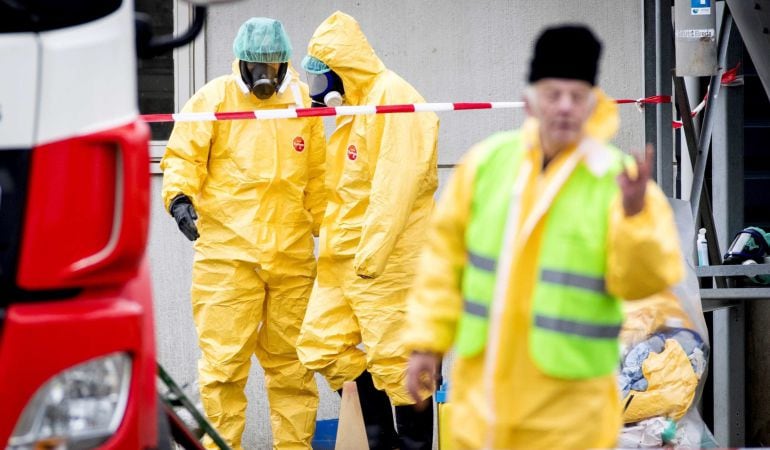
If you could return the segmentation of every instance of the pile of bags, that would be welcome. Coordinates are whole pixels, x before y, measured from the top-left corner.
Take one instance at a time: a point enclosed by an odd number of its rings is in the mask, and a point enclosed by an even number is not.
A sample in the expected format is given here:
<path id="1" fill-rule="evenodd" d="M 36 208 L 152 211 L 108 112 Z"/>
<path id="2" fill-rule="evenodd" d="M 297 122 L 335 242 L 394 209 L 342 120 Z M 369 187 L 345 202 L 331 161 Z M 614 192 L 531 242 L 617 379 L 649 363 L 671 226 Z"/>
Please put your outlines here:
<path id="1" fill-rule="evenodd" d="M 708 336 L 703 318 L 696 286 L 694 298 L 683 298 L 672 291 L 666 291 L 642 300 L 625 302 L 626 321 L 621 332 L 622 357 L 618 380 L 622 400 L 624 425 L 618 444 L 621 448 L 639 448 L 669 446 L 692 448 L 715 447 L 716 443 L 694 407 L 706 376 L 709 353 Z M 689 315 L 682 306 L 683 302 L 689 302 Z"/>

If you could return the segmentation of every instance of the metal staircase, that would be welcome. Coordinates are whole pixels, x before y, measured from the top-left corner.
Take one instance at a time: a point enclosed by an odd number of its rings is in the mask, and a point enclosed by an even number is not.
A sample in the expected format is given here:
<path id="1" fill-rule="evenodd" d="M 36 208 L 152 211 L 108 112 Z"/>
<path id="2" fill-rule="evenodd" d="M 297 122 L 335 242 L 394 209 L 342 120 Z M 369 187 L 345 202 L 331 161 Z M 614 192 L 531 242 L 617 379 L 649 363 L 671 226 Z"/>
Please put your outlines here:
<path id="1" fill-rule="evenodd" d="M 756 68 L 756 72 L 764 87 L 766 98 L 770 96 L 770 0 L 726 0 L 728 6 L 738 28 L 745 46 Z"/>
<path id="2" fill-rule="evenodd" d="M 744 192 L 746 193 L 744 207 L 744 218 L 746 225 L 758 226 L 766 230 L 770 230 L 770 102 L 765 92 L 770 92 L 770 80 L 760 78 L 760 69 L 755 67 L 748 51 L 744 51 L 744 165 Z M 770 39 L 764 49 L 765 64 L 770 63 Z M 764 78 L 770 78 L 769 72 Z"/>
<path id="3" fill-rule="evenodd" d="M 739 284 L 743 276 L 770 273 L 770 263 L 747 266 L 723 266 L 721 257 L 736 232 L 751 224 L 770 230 L 770 72 L 770 0 L 701 0 L 700 4 L 713 5 L 719 13 L 717 38 L 720 73 L 709 78 L 701 77 L 701 96 L 706 85 L 711 85 L 707 106 L 694 123 L 690 118 L 690 108 L 684 78 L 671 75 L 675 66 L 672 0 L 644 0 L 645 70 L 645 94 L 672 94 L 684 124 L 681 132 L 687 145 L 678 153 L 671 127 L 672 111 L 669 107 L 645 110 L 645 127 L 647 142 L 657 142 L 656 180 L 669 197 L 679 195 L 682 182 L 680 162 L 690 159 L 693 168 L 692 187 L 689 201 L 697 226 L 709 229 L 711 267 L 696 267 L 696 275 L 714 287 L 701 288 L 702 306 L 712 320 L 712 365 L 709 381 L 713 389 L 704 398 L 704 416 L 723 446 L 742 446 L 747 440 L 747 421 L 755 425 L 759 418 L 749 418 L 745 412 L 755 406 L 756 399 L 747 398 L 747 383 L 751 369 L 746 360 L 757 356 L 744 349 L 748 340 L 747 330 L 765 340 L 770 334 L 762 323 L 759 328 L 749 315 L 764 310 L 770 300 L 770 287 Z M 740 61 L 744 80 L 743 86 L 722 86 L 720 78 L 724 70 L 734 68 Z"/>

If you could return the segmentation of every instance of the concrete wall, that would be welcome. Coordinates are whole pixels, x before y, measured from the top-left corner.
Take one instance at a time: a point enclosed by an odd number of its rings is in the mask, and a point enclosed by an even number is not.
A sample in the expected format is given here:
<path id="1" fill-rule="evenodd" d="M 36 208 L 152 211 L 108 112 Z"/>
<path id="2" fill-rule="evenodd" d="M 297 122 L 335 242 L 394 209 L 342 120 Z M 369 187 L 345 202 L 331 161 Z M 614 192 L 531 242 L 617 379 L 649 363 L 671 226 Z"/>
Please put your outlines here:
<path id="1" fill-rule="evenodd" d="M 386 65 L 414 85 L 429 102 L 484 101 L 518 101 L 523 88 L 533 39 L 544 25 L 564 21 L 583 22 L 593 27 L 605 44 L 599 82 L 612 97 L 635 98 L 643 96 L 641 2 L 630 0 L 533 1 L 513 0 L 442 1 L 392 0 L 342 0 L 333 2 L 312 0 L 252 0 L 211 7 L 206 28 L 206 79 L 230 72 L 232 57 L 231 42 L 241 22 L 252 16 L 269 16 L 282 20 L 291 37 L 295 51 L 292 61 L 296 68 L 305 53 L 307 43 L 317 25 L 337 8 L 357 18 L 370 42 Z M 174 222 L 162 209 L 159 200 L 160 174 L 153 177 L 153 212 L 149 256 L 153 267 L 159 359 L 182 385 L 195 383 L 198 352 L 189 301 L 190 274 L 192 254 L 191 246 L 176 229 Z M 451 173 L 451 167 L 471 145 L 493 132 L 514 127 L 524 119 L 521 111 L 499 110 L 441 113 L 440 156 L 442 181 Z M 267 404 L 263 389 L 262 373 L 255 363 L 247 390 L 250 398 L 245 444 L 250 449 L 270 448 Z M 643 143 L 643 117 L 633 105 L 621 106 L 623 127 L 615 143 L 624 149 L 641 148 Z M 318 418 L 336 417 L 339 401 L 321 380 L 322 400 Z M 327 133 L 331 132 L 332 120 L 327 120 Z"/>

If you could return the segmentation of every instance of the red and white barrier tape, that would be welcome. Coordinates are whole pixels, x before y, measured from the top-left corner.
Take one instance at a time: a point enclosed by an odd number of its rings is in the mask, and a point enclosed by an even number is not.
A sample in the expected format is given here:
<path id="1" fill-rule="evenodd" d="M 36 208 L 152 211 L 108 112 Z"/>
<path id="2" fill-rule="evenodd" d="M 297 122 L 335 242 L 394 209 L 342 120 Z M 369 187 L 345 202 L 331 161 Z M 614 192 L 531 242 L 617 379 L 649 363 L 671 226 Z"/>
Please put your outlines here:
<path id="1" fill-rule="evenodd" d="M 296 108 L 261 110 L 236 112 L 215 112 L 163 114 L 144 114 L 139 117 L 148 123 L 169 122 L 215 121 L 232 120 L 255 119 L 259 120 L 331 116 L 339 116 L 400 113 L 457 111 L 466 110 L 501 109 L 523 108 L 525 102 L 481 102 L 479 103 L 424 103 L 389 105 L 371 105 L 309 108 Z M 671 102 L 671 96 L 653 96 L 636 100 L 628 99 L 615 100 L 619 104 L 633 103 L 638 105 L 667 103 Z"/>
<path id="2" fill-rule="evenodd" d="M 342 116 L 376 114 L 453 111 L 493 109 L 512 109 L 524 107 L 524 102 L 462 102 L 460 103 L 421 103 L 411 104 L 351 106 L 308 108 L 294 108 L 231 112 L 213 112 L 162 114 L 144 114 L 139 117 L 148 123 L 238 120 L 256 120 L 335 116 Z M 619 99 L 615 100 L 617 104 L 635 104 L 641 109 L 647 104 L 658 104 L 671 103 L 671 96 L 663 95 L 656 95 L 648 97 L 635 99 Z M 722 85 L 729 86 L 739 85 L 743 83 L 743 76 L 737 74 L 740 62 L 733 68 L 725 71 L 722 75 L 720 80 Z M 705 107 L 709 92 L 691 112 L 693 118 Z M 677 129 L 683 127 L 682 120 L 675 120 L 671 122 L 673 128 Z"/>
<path id="3" fill-rule="evenodd" d="M 738 62 L 735 67 L 727 70 L 722 74 L 721 79 L 721 84 L 724 86 L 732 86 L 743 85 L 744 82 L 743 75 L 738 75 L 738 71 L 742 63 Z"/>
<path id="4" fill-rule="evenodd" d="M 736 86 L 743 85 L 743 75 L 738 75 L 738 71 L 741 65 L 739 61 L 735 67 L 727 70 L 720 76 L 720 82 L 722 86 Z M 691 110 L 691 117 L 694 118 L 705 107 L 709 94 L 710 84 L 707 88 L 705 96 L 699 104 L 695 108 Z M 672 126 L 675 130 L 683 127 L 683 123 L 682 120 L 672 120 Z"/>
<path id="5" fill-rule="evenodd" d="M 619 104 L 626 104 L 633 103 L 641 107 L 646 104 L 662 104 L 671 102 L 671 96 L 663 95 L 655 95 L 649 97 L 637 99 L 636 100 L 630 99 L 618 99 L 614 101 Z"/>
<path id="6" fill-rule="evenodd" d="M 693 118 L 705 107 L 708 96 L 708 89 L 706 95 L 703 99 L 695 108 L 691 110 L 690 116 Z M 683 127 L 683 120 L 672 120 L 672 126 L 675 130 Z"/>

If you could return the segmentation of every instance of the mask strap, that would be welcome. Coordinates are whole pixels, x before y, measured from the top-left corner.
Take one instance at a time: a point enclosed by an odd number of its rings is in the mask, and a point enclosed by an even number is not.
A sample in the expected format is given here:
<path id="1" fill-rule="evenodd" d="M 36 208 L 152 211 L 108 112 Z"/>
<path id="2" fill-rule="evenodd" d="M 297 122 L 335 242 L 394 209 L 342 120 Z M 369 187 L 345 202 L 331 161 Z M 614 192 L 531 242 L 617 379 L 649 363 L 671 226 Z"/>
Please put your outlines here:
<path id="1" fill-rule="evenodd" d="M 277 90 L 278 95 L 279 94 L 283 94 L 291 82 L 291 78 L 292 78 L 288 72 L 284 75 L 284 76 L 282 81 Z"/>
<path id="2" fill-rule="evenodd" d="M 292 95 L 293 93 L 294 100 L 297 108 L 302 108 L 305 106 L 304 105 L 300 89 L 297 83 L 291 83 Z"/>
<path id="3" fill-rule="evenodd" d="M 252 76 L 250 72 L 247 67 L 247 62 L 239 59 L 239 71 L 241 76 L 241 80 L 245 83 L 246 86 L 250 88 L 253 82 Z"/>
<path id="4" fill-rule="evenodd" d="M 754 229 L 747 229 L 743 232 L 749 232 L 760 247 L 765 255 L 769 254 L 770 248 L 769 250 L 768 245 L 764 235 L 760 232 Z"/>

